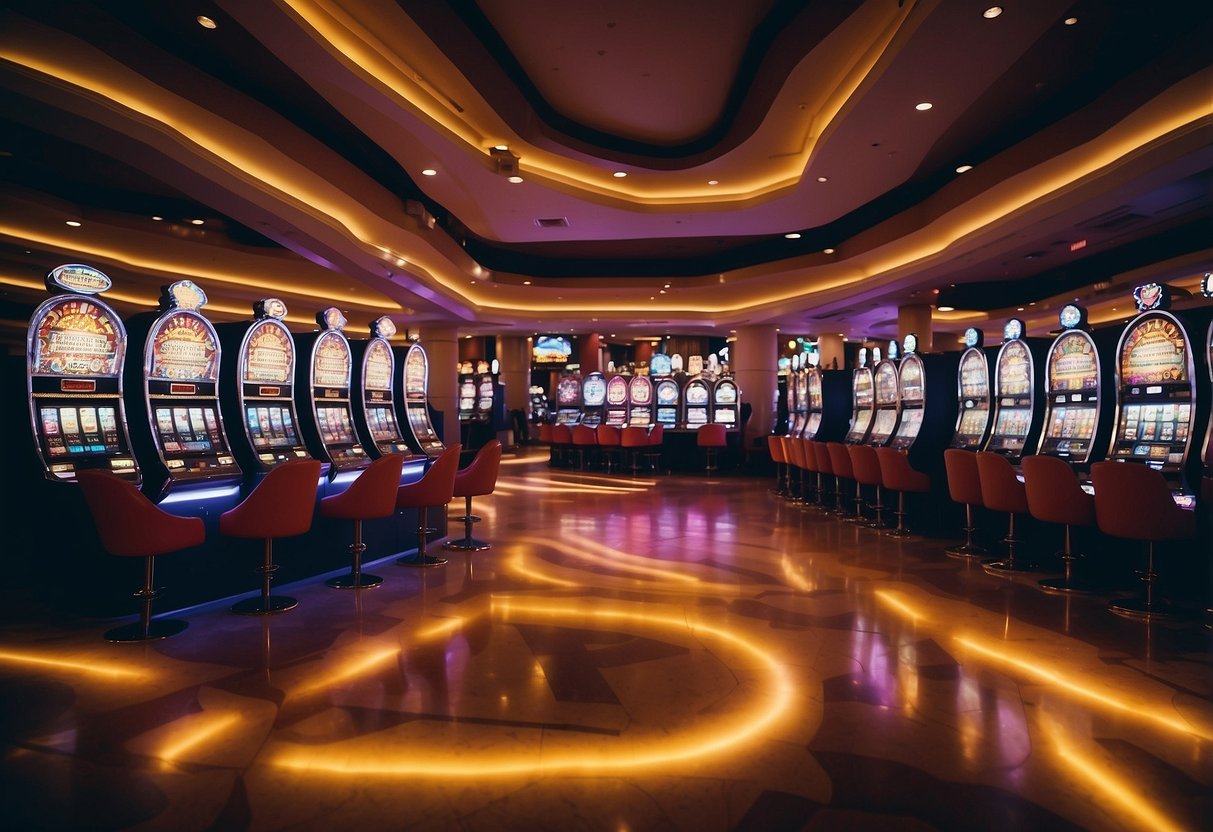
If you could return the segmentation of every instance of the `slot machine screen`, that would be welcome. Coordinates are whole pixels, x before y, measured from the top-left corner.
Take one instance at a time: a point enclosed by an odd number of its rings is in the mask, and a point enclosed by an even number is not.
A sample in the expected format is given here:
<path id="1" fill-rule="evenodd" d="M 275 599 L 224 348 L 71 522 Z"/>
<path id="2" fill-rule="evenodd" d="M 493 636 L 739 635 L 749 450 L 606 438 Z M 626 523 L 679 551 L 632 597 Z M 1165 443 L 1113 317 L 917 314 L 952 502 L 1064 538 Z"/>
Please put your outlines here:
<path id="1" fill-rule="evenodd" d="M 998 369 L 998 396 L 1027 396 L 1031 390 L 1031 364 L 1027 346 L 1022 341 L 1011 341 L 1006 344 L 1000 353 Z M 1003 423 L 1000 417 L 999 424 Z"/>
<path id="2" fill-rule="evenodd" d="M 406 354 L 404 376 L 406 397 L 424 397 L 426 393 L 428 364 L 423 353 L 417 348 L 413 348 Z"/>
<path id="3" fill-rule="evenodd" d="M 313 366 L 313 384 L 318 387 L 329 387 L 348 388 L 350 384 L 351 362 L 351 355 L 348 344 L 340 334 L 334 331 L 328 331 L 321 335 L 315 347 L 315 360 Z"/>
<path id="4" fill-rule="evenodd" d="M 411 406 L 406 408 L 406 415 L 408 422 L 413 430 L 415 435 L 419 437 L 424 436 L 428 436 L 431 427 L 426 412 L 420 407 Z"/>
<path id="5" fill-rule="evenodd" d="M 914 403 L 919 403 L 924 400 L 923 369 L 921 362 L 916 359 L 905 359 L 901 364 L 900 373 L 901 395 L 903 402 Z"/>
<path id="6" fill-rule="evenodd" d="M 258 322 L 250 330 L 247 337 L 242 370 L 243 382 L 254 384 L 286 384 L 290 382 L 294 350 L 289 332 L 275 320 L 271 319 Z"/>
<path id="7" fill-rule="evenodd" d="M 606 389 L 606 401 L 608 405 L 616 407 L 624 405 L 627 401 L 628 397 L 628 385 L 624 378 L 620 376 L 614 376 L 607 382 Z"/>
<path id="8" fill-rule="evenodd" d="M 721 405 L 732 405 L 736 403 L 737 399 L 737 391 L 736 387 L 730 384 L 718 384 L 715 390 L 715 396 L 716 404 Z"/>
<path id="9" fill-rule="evenodd" d="M 876 391 L 876 401 L 881 404 L 888 404 L 896 402 L 898 398 L 898 380 L 896 371 L 891 362 L 883 362 L 875 369 Z"/>
<path id="10" fill-rule="evenodd" d="M 960 428 L 960 433 L 976 437 L 980 437 L 984 433 L 988 420 L 988 408 L 980 407 L 982 408 L 972 408 L 964 411 L 961 417 Z"/>
<path id="11" fill-rule="evenodd" d="M 175 381 L 216 381 L 218 373 L 218 351 L 213 332 L 209 324 L 197 314 L 181 311 L 162 318 L 152 337 L 149 357 L 148 380 L 159 379 Z"/>
<path id="12" fill-rule="evenodd" d="M 964 355 L 960 368 L 961 394 L 964 399 L 984 399 L 989 397 L 989 383 L 986 365 L 981 354 L 976 351 L 969 351 Z"/>
<path id="13" fill-rule="evenodd" d="M 707 423 L 708 414 L 706 408 L 693 408 L 687 410 L 687 425 L 699 426 Z"/>
<path id="14" fill-rule="evenodd" d="M 557 404 L 562 407 L 574 407 L 581 404 L 582 386 L 579 380 L 574 377 L 561 378 L 557 385 Z M 605 384 L 602 389 L 602 399 L 598 401 L 599 405 L 605 397 Z"/>
<path id="15" fill-rule="evenodd" d="M 854 397 L 857 410 L 870 410 L 874 403 L 872 376 L 868 373 L 862 373 L 855 376 L 854 385 Z"/>
<path id="16" fill-rule="evenodd" d="M 822 417 L 822 412 L 816 411 L 809 414 L 806 426 L 804 429 L 804 434 L 807 438 L 811 438 L 815 437 L 820 428 Z"/>
<path id="17" fill-rule="evenodd" d="M 1048 371 L 1048 386 L 1050 391 L 1070 391 L 1074 392 L 1097 389 L 1098 384 L 1098 367 L 1094 344 L 1085 334 L 1078 332 L 1068 332 L 1058 338 L 1051 350 Z"/>
<path id="18" fill-rule="evenodd" d="M 318 405 L 316 409 L 322 435 L 326 443 L 343 444 L 353 444 L 355 440 L 348 410 L 343 407 L 335 407 Z"/>
<path id="19" fill-rule="evenodd" d="M 478 411 L 486 412 L 491 410 L 494 396 L 492 376 L 486 376 L 480 380 L 477 403 Z"/>
<path id="20" fill-rule="evenodd" d="M 870 442 L 882 441 L 888 438 L 892 433 L 896 425 L 897 415 L 896 410 L 886 409 L 876 411 L 874 421 L 870 435 Z"/>
<path id="21" fill-rule="evenodd" d="M 1120 374 L 1122 385 L 1135 386 L 1188 381 L 1187 366 L 1187 342 L 1176 324 L 1164 318 L 1148 318 L 1137 326 L 1128 336 L 1121 354 Z"/>
<path id="22" fill-rule="evenodd" d="M 823 406 L 822 383 L 820 374 L 814 372 L 807 375 L 808 407 L 813 410 L 821 410 Z"/>
<path id="23" fill-rule="evenodd" d="M 469 380 L 460 383 L 459 410 L 469 412 L 473 410 L 475 405 L 476 391 L 475 381 Z"/>
<path id="24" fill-rule="evenodd" d="M 391 379 L 393 368 L 393 359 L 388 344 L 380 339 L 373 339 L 368 346 L 364 363 L 364 389 L 370 390 L 389 391 L 391 387 Z"/>
<path id="25" fill-rule="evenodd" d="M 395 441 L 399 434 L 392 410 L 386 406 L 368 407 L 367 416 L 372 436 L 375 441 L 390 442 Z"/>
<path id="26" fill-rule="evenodd" d="M 1030 425 L 1030 411 L 1025 409 L 1011 408 L 1004 408 L 999 411 L 994 433 L 1007 439 L 1016 438 L 1021 439 L 1026 436 Z"/>
<path id="27" fill-rule="evenodd" d="M 700 384 L 691 384 L 686 389 L 686 403 L 689 405 L 708 405 L 709 395 L 706 385 Z"/>
<path id="28" fill-rule="evenodd" d="M 898 435 L 901 440 L 912 440 L 916 438 L 920 432 L 923 419 L 924 412 L 920 407 L 903 411 L 901 421 L 898 430 Z"/>
<path id="29" fill-rule="evenodd" d="M 676 382 L 667 380 L 658 383 L 656 391 L 657 402 L 659 406 L 672 407 L 677 405 L 678 399 L 678 388 Z"/>
<path id="30" fill-rule="evenodd" d="M 33 345 L 34 354 L 30 372 L 34 375 L 74 375 L 117 376 L 121 345 L 121 332 L 106 309 L 85 298 L 70 297 L 53 304 L 46 309 L 39 324 Z"/>
<path id="31" fill-rule="evenodd" d="M 658 422 L 665 424 L 674 424 L 677 420 L 677 408 L 673 406 L 659 406 L 656 411 L 656 418 Z"/>

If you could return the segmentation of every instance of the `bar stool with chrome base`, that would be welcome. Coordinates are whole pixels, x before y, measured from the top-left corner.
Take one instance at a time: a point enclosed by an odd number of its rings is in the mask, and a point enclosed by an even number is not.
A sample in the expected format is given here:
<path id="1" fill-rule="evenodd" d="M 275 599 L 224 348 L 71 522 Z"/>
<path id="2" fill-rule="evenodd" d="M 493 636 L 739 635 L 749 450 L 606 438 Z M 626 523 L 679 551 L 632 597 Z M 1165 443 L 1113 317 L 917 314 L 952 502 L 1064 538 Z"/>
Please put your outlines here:
<path id="1" fill-rule="evenodd" d="M 807 477 L 807 482 L 802 483 L 802 494 L 804 498 L 805 505 L 812 503 L 813 508 L 820 508 L 820 467 L 817 459 L 818 453 L 817 443 L 802 438 L 797 441 L 801 450 L 801 455 L 804 467 L 804 472 L 802 476 Z M 809 491 L 813 495 L 811 501 L 809 497 Z"/>
<path id="2" fill-rule="evenodd" d="M 990 574 L 1001 575 L 1036 571 L 1036 565 L 1022 560 L 1016 561 L 1016 548 L 1020 541 L 1015 535 L 1015 514 L 1028 514 L 1029 510 L 1024 484 L 1020 482 L 1010 462 L 1003 456 L 990 452 L 977 452 L 976 459 L 984 507 L 992 511 L 1005 512 L 1009 515 L 1008 533 L 1003 542 L 1008 546 L 1006 559 L 983 562 L 981 567 Z"/>
<path id="3" fill-rule="evenodd" d="M 249 615 L 272 614 L 284 612 L 297 606 L 297 600 L 289 596 L 273 596 L 269 593 L 272 577 L 279 567 L 273 562 L 272 546 L 274 538 L 291 537 L 306 533 L 311 527 L 315 507 L 318 482 L 321 472 L 321 462 L 311 459 L 294 459 L 280 464 L 269 471 L 253 490 L 240 504 L 220 516 L 220 532 L 226 536 L 242 538 L 260 538 L 264 540 L 264 561 L 257 571 L 263 576 L 260 596 L 241 601 L 230 607 L 233 613 Z"/>
<path id="4" fill-rule="evenodd" d="M 482 551 L 490 548 L 491 544 L 472 538 L 472 526 L 481 519 L 471 513 L 472 497 L 488 495 L 493 492 L 498 475 L 502 456 L 502 443 L 497 440 L 492 440 L 481 448 L 469 466 L 457 472 L 455 478 L 453 496 L 465 498 L 465 514 L 457 520 L 464 523 L 465 534 L 462 540 L 449 541 L 443 544 L 443 549 L 461 551 Z"/>
<path id="5" fill-rule="evenodd" d="M 983 557 L 989 553 L 986 549 L 975 544 L 973 536 L 975 529 L 972 510 L 974 505 L 983 505 L 980 477 L 978 472 L 975 452 L 954 448 L 944 450 L 945 471 L 950 498 L 955 502 L 963 504 L 965 508 L 965 544 L 946 548 L 944 553 L 951 557 L 970 559 Z"/>
<path id="6" fill-rule="evenodd" d="M 617 456 L 622 458 L 622 443 L 621 430 L 616 426 L 601 424 L 595 431 L 596 440 L 600 459 L 604 466 L 607 473 L 611 473 L 612 463 Z"/>
<path id="7" fill-rule="evenodd" d="M 698 447 L 703 449 L 705 454 L 706 470 L 709 476 L 717 472 L 716 461 L 716 454 L 727 447 L 727 433 L 723 424 L 715 423 L 707 423 L 697 429 L 696 443 Z"/>
<path id="8" fill-rule="evenodd" d="M 658 421 L 650 431 L 648 437 L 648 446 L 644 454 L 651 471 L 655 472 L 659 469 L 663 452 L 664 430 L 664 425 Z"/>
<path id="9" fill-rule="evenodd" d="M 154 586 L 154 559 L 158 556 L 200 545 L 205 541 L 205 527 L 202 519 L 170 515 L 154 504 L 134 485 L 105 470 L 84 469 L 77 472 L 77 479 L 97 528 L 102 545 L 109 554 L 120 557 L 142 557 L 144 561 L 144 585 L 133 594 L 141 600 L 140 621 L 111 629 L 103 635 L 106 640 L 116 642 L 154 640 L 173 636 L 187 628 L 187 622 L 173 619 L 152 620 L 152 602 L 160 593 Z"/>
<path id="10" fill-rule="evenodd" d="M 550 460 L 551 464 L 563 467 L 567 464 L 571 466 L 572 440 L 572 429 L 566 424 L 557 424 L 552 426 Z"/>
<path id="11" fill-rule="evenodd" d="M 637 425 L 629 425 L 622 430 L 620 440 L 622 450 L 629 456 L 632 476 L 637 476 L 639 472 L 639 458 L 649 443 L 648 431 L 645 427 Z"/>
<path id="12" fill-rule="evenodd" d="M 826 446 L 831 459 L 831 466 L 835 480 L 835 509 L 832 513 L 838 517 L 849 518 L 850 516 L 845 506 L 846 499 L 844 495 L 843 480 L 853 480 L 854 476 L 849 453 L 846 445 L 836 442 L 828 442 Z"/>
<path id="13" fill-rule="evenodd" d="M 343 493 L 323 498 L 318 506 L 321 517 L 336 519 L 352 520 L 354 524 L 354 540 L 350 547 L 352 558 L 351 573 L 324 581 L 328 587 L 343 589 L 359 589 L 377 586 L 383 582 L 382 577 L 361 572 L 361 559 L 366 547 L 362 540 L 362 525 L 364 520 L 391 517 L 395 511 L 396 495 L 403 465 L 403 456 L 399 454 L 388 454 L 376 460 L 357 477 Z"/>
<path id="14" fill-rule="evenodd" d="M 577 452 L 577 470 L 586 470 L 586 450 L 590 450 L 590 464 L 592 465 L 598 442 L 596 430 L 580 423 L 571 429 L 571 438 L 572 446 Z"/>
<path id="15" fill-rule="evenodd" d="M 887 537 L 907 537 L 912 534 L 906 526 L 904 521 L 906 514 L 904 502 L 906 493 L 928 493 L 930 489 L 930 476 L 914 469 L 910 464 L 908 455 L 902 451 L 887 447 L 875 448 L 876 456 L 879 464 L 884 488 L 898 492 L 898 501 L 896 514 L 898 521 L 895 528 L 886 532 Z"/>
<path id="16" fill-rule="evenodd" d="M 397 559 L 396 563 L 401 566 L 430 567 L 446 565 L 447 559 L 427 554 L 427 510 L 432 507 L 446 506 L 453 498 L 455 480 L 458 470 L 461 449 L 461 445 L 451 445 L 445 450 L 418 481 L 400 486 L 397 491 L 396 509 L 416 508 L 418 512 L 418 551 L 414 554 Z"/>
<path id="17" fill-rule="evenodd" d="M 775 487 L 769 490 L 778 496 L 782 496 L 785 492 L 784 485 L 784 467 L 787 463 L 783 452 L 782 437 L 770 433 L 767 438 L 768 452 L 775 469 Z"/>
<path id="18" fill-rule="evenodd" d="M 867 445 L 846 445 L 856 483 L 855 500 L 857 523 L 874 529 L 886 529 L 887 525 L 883 518 L 881 466 L 875 448 Z M 866 520 L 863 516 L 863 500 L 862 489 L 865 485 L 875 487 L 875 502 L 873 506 L 874 516 L 872 520 Z"/>
<path id="19" fill-rule="evenodd" d="M 1064 525 L 1063 549 L 1060 554 L 1065 573 L 1061 579 L 1051 578 L 1038 581 L 1044 591 L 1062 593 L 1089 593 L 1095 591 L 1094 587 L 1074 579 L 1072 569 L 1075 558 L 1072 549 L 1071 530 L 1073 526 L 1095 526 L 1095 499 L 1083 490 L 1072 466 L 1060 458 L 1044 455 L 1035 455 L 1022 458 L 1022 468 L 1029 511 L 1037 521 Z"/>
<path id="20" fill-rule="evenodd" d="M 1104 461 L 1091 466 L 1092 481 L 1095 491 L 1095 510 L 1098 527 L 1105 535 L 1147 542 L 1147 569 L 1140 574 L 1145 586 L 1145 596 L 1114 601 L 1108 606 L 1111 611 L 1122 616 L 1149 621 L 1176 617 L 1176 611 L 1168 603 L 1154 600 L 1154 558 L 1155 544 L 1162 541 L 1188 539 L 1196 533 L 1196 515 L 1194 511 L 1182 509 L 1174 502 L 1169 485 L 1161 473 L 1142 463 Z"/>
<path id="21" fill-rule="evenodd" d="M 826 489 L 827 483 L 832 480 L 837 483 L 834 473 L 832 457 L 827 443 L 813 439 L 812 443 L 817 467 L 817 484 L 818 506 L 824 513 L 831 514 L 837 513 L 830 507 Z"/>

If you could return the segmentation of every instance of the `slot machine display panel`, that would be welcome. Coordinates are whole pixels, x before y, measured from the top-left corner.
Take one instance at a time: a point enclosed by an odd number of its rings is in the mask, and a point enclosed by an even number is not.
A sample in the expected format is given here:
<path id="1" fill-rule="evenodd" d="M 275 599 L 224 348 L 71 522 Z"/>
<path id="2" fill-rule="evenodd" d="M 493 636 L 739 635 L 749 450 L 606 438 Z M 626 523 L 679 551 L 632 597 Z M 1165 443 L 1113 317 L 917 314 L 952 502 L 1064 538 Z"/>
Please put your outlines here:
<path id="1" fill-rule="evenodd" d="M 439 438 L 430 418 L 428 407 L 428 373 L 429 369 L 428 356 L 420 344 L 414 343 L 408 347 L 403 362 L 403 379 L 404 409 L 407 423 L 418 448 L 429 457 L 434 458 L 440 455 L 445 449 L 445 445 Z"/>
<path id="2" fill-rule="evenodd" d="M 579 424 L 582 418 L 583 411 L 582 388 L 582 379 L 577 376 L 564 376 L 556 383 L 556 423 L 571 426 Z"/>
<path id="3" fill-rule="evenodd" d="M 806 417 L 804 427 L 800 435 L 803 439 L 814 440 L 820 431 L 824 411 L 823 392 L 823 382 L 820 369 L 815 366 L 811 366 L 803 372 L 803 386 L 805 390 L 806 406 Z"/>
<path id="4" fill-rule="evenodd" d="M 672 428 L 677 425 L 680 400 L 680 392 L 678 383 L 672 378 L 663 378 L 658 381 L 655 388 L 656 410 L 656 422 L 668 428 Z"/>
<path id="5" fill-rule="evenodd" d="M 988 432 L 990 420 L 990 399 L 989 366 L 985 353 L 978 344 L 967 348 L 961 356 L 958 371 L 958 415 L 951 447 L 976 450 L 980 448 Z"/>
<path id="6" fill-rule="evenodd" d="M 901 416 L 896 431 L 889 445 L 895 449 L 906 450 L 912 446 L 921 432 L 926 401 L 925 390 L 925 375 L 923 361 L 918 355 L 911 352 L 905 355 L 900 364 L 898 376 L 900 388 Z"/>
<path id="7" fill-rule="evenodd" d="M 1028 445 L 1033 426 L 1035 395 L 1035 368 L 1033 355 L 1028 345 L 1020 339 L 1023 333 L 1022 323 L 1013 318 L 1004 330 L 1004 343 L 999 351 L 995 367 L 993 427 L 984 450 L 1004 455 L 1016 464 Z"/>
<path id="8" fill-rule="evenodd" d="M 1211 409 L 1206 430 L 1205 445 L 1203 454 L 1204 468 L 1204 498 L 1208 501 L 1213 501 L 1213 409 Z M 1211 321 L 1206 338 L 1207 354 L 1207 365 L 1211 385 L 1210 389 L 1213 390 L 1213 321 Z M 1210 274 L 1206 274 L 1202 286 L 1206 287 L 1206 296 L 1213 296 L 1213 281 Z"/>
<path id="9" fill-rule="evenodd" d="M 296 355 L 294 340 L 289 330 L 281 321 L 287 311 L 280 301 L 260 301 L 255 311 L 257 318 L 246 331 L 240 343 L 238 355 L 238 406 L 242 433 L 255 458 L 257 465 L 263 472 L 290 459 L 310 457 L 299 429 L 294 394 Z"/>
<path id="10" fill-rule="evenodd" d="M 220 415 L 218 383 L 221 351 L 216 330 L 198 311 L 206 302 L 205 294 L 190 281 L 178 281 L 165 289 L 161 314 L 151 323 L 144 346 L 143 383 L 150 437 L 143 439 L 155 449 L 157 474 L 164 482 L 164 492 L 184 482 L 238 480 L 242 472 L 236 463 Z"/>
<path id="11" fill-rule="evenodd" d="M 1090 460 L 1094 447 L 1094 437 L 1099 421 L 1100 399 L 1100 363 L 1095 342 L 1087 332 L 1071 328 L 1058 336 L 1050 347 L 1045 366 L 1046 407 L 1043 432 L 1037 453 L 1061 457 L 1077 464 L 1085 464 Z"/>
<path id="12" fill-rule="evenodd" d="M 1169 312 L 1158 310 L 1141 314 L 1128 325 L 1122 334 L 1117 349 L 1117 421 L 1109 456 L 1113 459 L 1144 462 L 1162 471 L 1177 493 L 1190 495 L 1184 476 L 1191 442 L 1196 403 L 1194 363 L 1189 335 L 1180 320 Z"/>
<path id="13" fill-rule="evenodd" d="M 351 398 L 352 356 L 349 344 L 341 329 L 345 323 L 344 316 L 337 309 L 331 308 L 317 315 L 322 327 L 326 327 L 316 338 L 312 347 L 308 370 L 311 413 L 316 430 L 314 438 L 318 439 L 317 455 L 328 462 L 338 471 L 356 470 L 369 464 L 369 457 L 356 436 Z"/>
<path id="14" fill-rule="evenodd" d="M 629 413 L 628 424 L 632 426 L 649 427 L 653 422 L 653 406 L 654 390 L 652 381 L 648 376 L 638 375 L 631 378 L 628 385 Z"/>
<path id="15" fill-rule="evenodd" d="M 799 399 L 798 389 L 800 382 L 798 363 L 799 358 L 794 355 L 786 376 L 786 406 L 788 414 L 788 428 L 786 436 L 797 436 L 803 429 L 803 421 L 798 418 L 797 403 Z"/>
<path id="16" fill-rule="evenodd" d="M 476 378 L 470 371 L 458 374 L 458 390 L 457 409 L 459 422 L 463 424 L 471 422 L 475 416 L 477 391 Z"/>
<path id="17" fill-rule="evenodd" d="M 491 422 L 495 396 L 495 385 L 492 373 L 479 373 L 476 378 L 476 398 L 475 421 L 484 423 Z"/>
<path id="18" fill-rule="evenodd" d="M 712 422 L 723 424 L 729 429 L 737 427 L 739 419 L 739 393 L 736 384 L 731 380 L 726 378 L 718 381 L 713 388 L 713 401 Z"/>
<path id="19" fill-rule="evenodd" d="M 891 359 L 886 359 L 877 363 L 873 372 L 875 389 L 874 402 L 875 410 L 866 443 L 875 446 L 882 446 L 888 443 L 897 428 L 900 406 L 899 383 L 896 363 Z"/>
<path id="20" fill-rule="evenodd" d="M 874 408 L 874 381 L 872 369 L 868 366 L 854 369 L 852 376 L 852 420 L 844 441 L 852 444 L 865 442 L 872 424 Z"/>
<path id="21" fill-rule="evenodd" d="M 73 264 L 56 268 L 45 278 L 48 290 L 61 293 L 41 303 L 32 315 L 27 338 L 27 389 L 33 438 L 44 475 L 49 481 L 74 481 L 77 469 L 95 467 L 106 468 L 129 482 L 140 484 L 142 476 L 131 447 L 123 397 L 123 374 L 127 337 L 125 327 L 115 311 L 93 294 L 110 288 L 109 277 L 89 267 Z"/>
<path id="22" fill-rule="evenodd" d="M 695 378 L 687 382 L 683 390 L 684 410 L 683 426 L 687 429 L 696 430 L 701 426 L 708 423 L 711 396 L 709 386 L 704 379 Z"/>
<path id="23" fill-rule="evenodd" d="M 628 378 L 617 374 L 606 381 L 606 399 L 603 420 L 607 425 L 619 428 L 626 426 L 628 422 Z"/>
<path id="24" fill-rule="evenodd" d="M 607 387 L 606 380 L 602 373 L 592 372 L 585 376 L 581 384 L 580 393 L 582 408 L 581 424 L 591 428 L 596 428 L 602 423 L 607 394 Z"/>
<path id="25" fill-rule="evenodd" d="M 360 406 L 360 427 L 365 428 L 367 444 L 377 457 L 395 453 L 410 456 L 411 450 L 404 437 L 401 424 L 397 416 L 393 386 L 395 377 L 395 357 L 388 340 L 396 331 L 394 323 L 389 318 L 379 318 L 371 324 L 371 337 L 364 345 L 360 375 L 360 395 L 356 398 Z"/>

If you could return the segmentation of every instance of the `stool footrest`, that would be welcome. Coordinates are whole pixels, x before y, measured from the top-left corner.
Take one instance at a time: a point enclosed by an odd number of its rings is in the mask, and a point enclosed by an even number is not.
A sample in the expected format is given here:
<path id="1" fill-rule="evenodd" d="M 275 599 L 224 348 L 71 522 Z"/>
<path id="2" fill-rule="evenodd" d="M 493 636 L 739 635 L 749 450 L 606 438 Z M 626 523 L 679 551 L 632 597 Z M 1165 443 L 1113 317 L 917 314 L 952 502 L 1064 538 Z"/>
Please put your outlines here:
<path id="1" fill-rule="evenodd" d="M 445 565 L 448 561 L 444 558 L 428 555 L 419 555 L 415 554 L 397 559 L 396 564 L 401 566 L 412 567 L 421 567 L 425 568 Z"/>
<path id="2" fill-rule="evenodd" d="M 446 542 L 442 545 L 442 549 L 458 551 L 482 551 L 491 548 L 491 544 L 474 538 L 466 537 L 461 539 Z"/>
<path id="3" fill-rule="evenodd" d="M 326 586 L 339 589 L 359 589 L 376 587 L 383 583 L 382 577 L 367 573 L 351 574 L 339 576 L 325 581 Z"/>
<path id="4" fill-rule="evenodd" d="M 129 642 L 164 639 L 175 635 L 188 628 L 188 623 L 184 621 L 171 619 L 150 620 L 145 633 L 142 622 L 135 622 L 110 629 L 104 633 L 105 640 L 112 642 Z"/>
<path id="5" fill-rule="evenodd" d="M 298 605 L 297 599 L 289 596 L 258 596 L 235 603 L 230 609 L 233 613 L 244 615 L 265 615 L 281 613 L 294 608 Z"/>

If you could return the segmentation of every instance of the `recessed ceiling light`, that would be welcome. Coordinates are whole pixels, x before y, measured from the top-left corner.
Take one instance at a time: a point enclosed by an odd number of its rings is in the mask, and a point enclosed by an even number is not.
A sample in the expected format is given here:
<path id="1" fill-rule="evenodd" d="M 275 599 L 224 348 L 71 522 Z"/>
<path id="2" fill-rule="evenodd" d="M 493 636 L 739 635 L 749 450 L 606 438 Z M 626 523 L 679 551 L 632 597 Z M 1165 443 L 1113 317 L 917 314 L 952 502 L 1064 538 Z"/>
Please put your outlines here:
<path id="1" fill-rule="evenodd" d="M 628 174 L 624 171 L 615 171 L 612 175 L 616 178 L 625 178 Z"/>
<path id="2" fill-rule="evenodd" d="M 708 180 L 707 184 L 711 186 L 714 186 L 719 184 L 718 180 L 712 179 L 714 180 Z"/>
<path id="3" fill-rule="evenodd" d="M 828 255 L 836 253 L 834 248 L 825 248 L 827 249 L 823 249 L 823 253 Z"/>
<path id="4" fill-rule="evenodd" d="M 817 182 L 822 183 L 828 182 L 828 177 L 824 176 L 819 176 L 816 180 Z"/>
<path id="5" fill-rule="evenodd" d="M 667 283 L 662 287 L 667 289 L 671 288 L 671 284 L 669 283 Z"/>
<path id="6" fill-rule="evenodd" d="M 510 176 L 507 181 L 514 184 L 522 183 L 525 180 L 520 176 Z"/>
<path id="7" fill-rule="evenodd" d="M 962 174 L 971 170 L 974 166 L 966 164 L 965 165 L 961 165 L 956 168 L 955 171 L 958 174 Z"/>
<path id="8" fill-rule="evenodd" d="M 494 145 L 494 149 L 500 151 L 506 151 L 509 149 L 507 145 L 503 144 Z"/>
<path id="9" fill-rule="evenodd" d="M 1069 17 L 1064 20 L 1064 25 L 1070 26 L 1075 25 L 1078 21 L 1078 17 Z"/>
<path id="10" fill-rule="evenodd" d="M 79 227 L 83 224 L 81 222 L 73 220 L 65 221 L 65 224 L 71 227 Z"/>
<path id="11" fill-rule="evenodd" d="M 921 102 L 915 106 L 915 109 L 919 111 L 926 111 L 932 109 L 933 104 L 929 102 Z"/>
<path id="12" fill-rule="evenodd" d="M 659 294 L 666 294 L 668 290 L 662 289 L 660 291 L 659 289 Z"/>
<path id="13" fill-rule="evenodd" d="M 940 305 L 936 307 L 938 311 L 943 312 L 948 312 L 955 311 L 955 307 L 947 305 Z"/>
<path id="14" fill-rule="evenodd" d="M 196 18 L 196 22 L 202 27 L 208 29 L 213 30 L 217 28 L 217 23 L 210 17 L 203 15 L 198 15 Z"/>
<path id="15" fill-rule="evenodd" d="M 1002 7 L 998 6 L 992 6 L 983 11 L 982 16 L 987 19 L 994 19 L 1001 15 L 1003 11 Z"/>
<path id="16" fill-rule="evenodd" d="M 1025 311 L 1025 307 L 1019 306 L 1021 307 L 1017 307 L 1017 311 L 1021 312 Z"/>
<path id="17" fill-rule="evenodd" d="M 203 219 L 199 219 L 191 219 L 189 222 L 194 225 L 199 226 L 203 225 L 205 221 Z"/>
<path id="18" fill-rule="evenodd" d="M 426 168 L 421 171 L 422 175 L 427 176 L 433 176 L 437 175 L 437 170 L 430 168 Z"/>
<path id="19" fill-rule="evenodd" d="M 163 217 L 158 215 L 154 215 L 150 218 L 158 222 L 163 221 Z"/>
<path id="20" fill-rule="evenodd" d="M 524 281 L 523 280 L 523 285 L 531 285 L 532 281 L 528 280 Z"/>
<path id="21" fill-rule="evenodd" d="M 800 239 L 802 235 L 797 232 L 791 232 L 784 235 L 786 239 Z"/>

